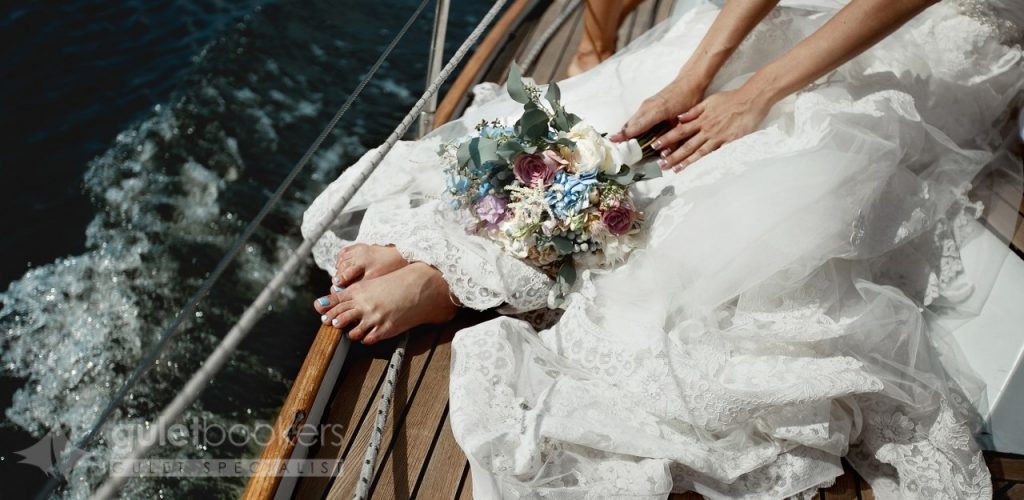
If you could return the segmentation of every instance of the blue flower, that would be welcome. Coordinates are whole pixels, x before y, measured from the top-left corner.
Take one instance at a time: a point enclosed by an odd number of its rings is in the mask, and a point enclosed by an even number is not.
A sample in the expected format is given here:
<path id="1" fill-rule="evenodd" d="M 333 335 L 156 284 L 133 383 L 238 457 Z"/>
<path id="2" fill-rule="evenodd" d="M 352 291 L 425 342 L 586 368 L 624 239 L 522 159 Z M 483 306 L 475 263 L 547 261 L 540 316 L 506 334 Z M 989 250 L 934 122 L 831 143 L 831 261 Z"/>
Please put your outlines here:
<path id="1" fill-rule="evenodd" d="M 470 186 L 469 178 L 459 175 L 450 175 L 447 180 L 448 187 L 453 194 L 462 194 L 467 192 Z"/>
<path id="2" fill-rule="evenodd" d="M 558 171 L 553 184 L 546 194 L 546 201 L 558 218 L 564 220 L 572 217 L 589 207 L 590 188 L 597 183 L 597 172 L 593 171 L 586 174 L 574 175 L 568 174 L 564 171 Z"/>

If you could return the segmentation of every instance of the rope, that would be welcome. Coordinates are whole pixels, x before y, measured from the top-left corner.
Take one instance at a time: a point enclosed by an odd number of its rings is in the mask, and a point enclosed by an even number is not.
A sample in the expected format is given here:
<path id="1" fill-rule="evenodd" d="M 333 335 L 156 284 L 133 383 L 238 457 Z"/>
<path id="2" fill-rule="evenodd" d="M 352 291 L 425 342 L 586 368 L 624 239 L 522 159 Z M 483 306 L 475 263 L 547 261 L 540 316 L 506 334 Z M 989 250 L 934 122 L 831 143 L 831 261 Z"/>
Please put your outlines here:
<path id="1" fill-rule="evenodd" d="M 508 0 L 497 0 L 492 7 L 457 51 L 384 143 L 376 149 L 369 165 L 356 175 L 352 183 L 344 190 L 327 215 L 317 223 L 311 236 L 303 241 L 252 303 L 243 313 L 236 323 L 174 399 L 137 441 L 125 460 L 129 461 L 136 460 L 147 454 L 168 426 L 176 420 L 194 401 L 266 311 L 272 298 L 307 258 L 313 246 L 326 231 L 332 221 L 337 218 L 357 191 L 361 187 L 387 154 L 408 130 L 431 96 L 435 94 L 487 28 Z M 113 497 L 126 479 L 126 475 L 108 477 L 92 498 L 101 499 Z"/>
<path id="2" fill-rule="evenodd" d="M 399 345 L 394 352 L 390 361 L 378 408 L 370 441 L 366 450 L 359 480 L 356 484 L 353 500 L 365 500 L 368 495 L 380 446 L 383 436 L 387 415 L 390 409 L 398 374 L 403 362 L 409 335 L 405 334 L 402 338 Z"/>
<path id="3" fill-rule="evenodd" d="M 583 0 L 571 0 L 562 10 L 559 15 L 540 36 L 527 53 L 520 64 L 524 72 L 529 70 L 539 56 L 541 52 L 546 46 L 554 35 L 575 12 Z"/>

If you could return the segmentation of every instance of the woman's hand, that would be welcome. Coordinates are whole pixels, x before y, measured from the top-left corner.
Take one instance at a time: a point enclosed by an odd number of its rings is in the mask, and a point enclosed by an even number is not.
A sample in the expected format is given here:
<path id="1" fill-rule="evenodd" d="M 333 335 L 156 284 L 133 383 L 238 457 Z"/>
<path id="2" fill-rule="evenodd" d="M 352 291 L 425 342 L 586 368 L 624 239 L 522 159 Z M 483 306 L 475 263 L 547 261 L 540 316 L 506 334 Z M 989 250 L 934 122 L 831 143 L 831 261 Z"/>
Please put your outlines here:
<path id="1" fill-rule="evenodd" d="M 694 83 L 692 79 L 679 77 L 656 94 L 644 100 L 638 110 L 629 118 L 620 131 L 609 138 L 612 142 L 620 142 L 635 138 L 660 123 L 664 122 L 675 123 L 678 115 L 690 109 L 703 98 L 706 86 Z"/>
<path id="2" fill-rule="evenodd" d="M 755 131 L 767 114 L 773 103 L 761 93 L 745 86 L 736 90 L 719 92 L 710 96 L 678 117 L 678 124 L 655 141 L 653 145 L 654 149 L 659 150 L 662 157 L 659 161 L 659 166 L 664 170 L 671 169 L 677 173 L 694 162 L 716 150 L 723 145 Z"/>

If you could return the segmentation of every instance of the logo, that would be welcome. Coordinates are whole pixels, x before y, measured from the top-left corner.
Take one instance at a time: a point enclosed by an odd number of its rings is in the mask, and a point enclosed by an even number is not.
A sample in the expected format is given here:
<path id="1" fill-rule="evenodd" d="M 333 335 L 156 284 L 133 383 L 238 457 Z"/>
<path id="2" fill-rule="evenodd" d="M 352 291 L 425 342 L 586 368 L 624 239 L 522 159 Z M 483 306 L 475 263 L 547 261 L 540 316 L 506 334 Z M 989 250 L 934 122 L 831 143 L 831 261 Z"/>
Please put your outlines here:
<path id="1" fill-rule="evenodd" d="M 20 463 L 30 465 L 39 469 L 48 476 L 55 475 L 62 477 L 68 475 L 82 458 L 86 457 L 90 453 L 74 446 L 59 427 L 56 431 L 52 431 L 39 441 L 30 447 L 15 453 L 25 458 Z"/>

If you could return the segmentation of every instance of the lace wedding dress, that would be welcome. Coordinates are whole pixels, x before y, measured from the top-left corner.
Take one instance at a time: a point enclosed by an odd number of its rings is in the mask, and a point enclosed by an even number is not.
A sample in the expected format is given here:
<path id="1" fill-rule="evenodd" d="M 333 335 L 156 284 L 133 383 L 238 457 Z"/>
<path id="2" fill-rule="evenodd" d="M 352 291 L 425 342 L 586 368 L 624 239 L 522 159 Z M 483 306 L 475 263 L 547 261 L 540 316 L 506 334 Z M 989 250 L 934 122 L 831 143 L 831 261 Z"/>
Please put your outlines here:
<path id="1" fill-rule="evenodd" d="M 962 277 L 957 248 L 968 238 L 966 222 L 983 209 L 965 197 L 971 181 L 983 167 L 1009 159 L 1003 147 L 1024 80 L 1019 35 L 1020 8 L 942 3 L 932 7 L 887 39 L 810 87 L 777 104 L 759 131 L 729 144 L 682 172 L 637 185 L 635 195 L 647 215 L 644 247 L 617 269 L 584 271 L 553 317 L 549 278 L 479 238 L 467 235 L 437 198 L 443 187 L 436 145 L 467 133 L 481 119 L 516 115 L 519 105 L 501 96 L 474 107 L 462 118 L 420 141 L 399 143 L 315 250 L 317 264 L 332 273 L 334 257 L 358 222 L 358 241 L 395 245 L 406 258 L 434 264 L 466 307 L 524 315 L 500 317 L 456 334 L 450 384 L 453 433 L 470 459 L 476 498 L 661 498 L 673 491 L 693 490 L 710 498 L 779 498 L 803 494 L 843 474 L 839 458 L 845 456 L 881 498 L 975 498 L 992 496 L 989 473 L 973 438 L 972 405 L 979 389 L 934 325 L 934 316 L 952 311 L 975 290 Z M 643 99 L 665 86 L 701 39 L 718 11 L 705 5 L 663 23 L 615 58 L 561 85 L 564 105 L 602 130 L 616 131 Z M 821 25 L 833 12 L 832 2 L 803 2 L 778 8 L 748 37 L 710 89 L 732 88 Z M 367 165 L 365 158 L 334 182 L 306 213 L 305 230 L 317 223 L 354 173 Z"/>

